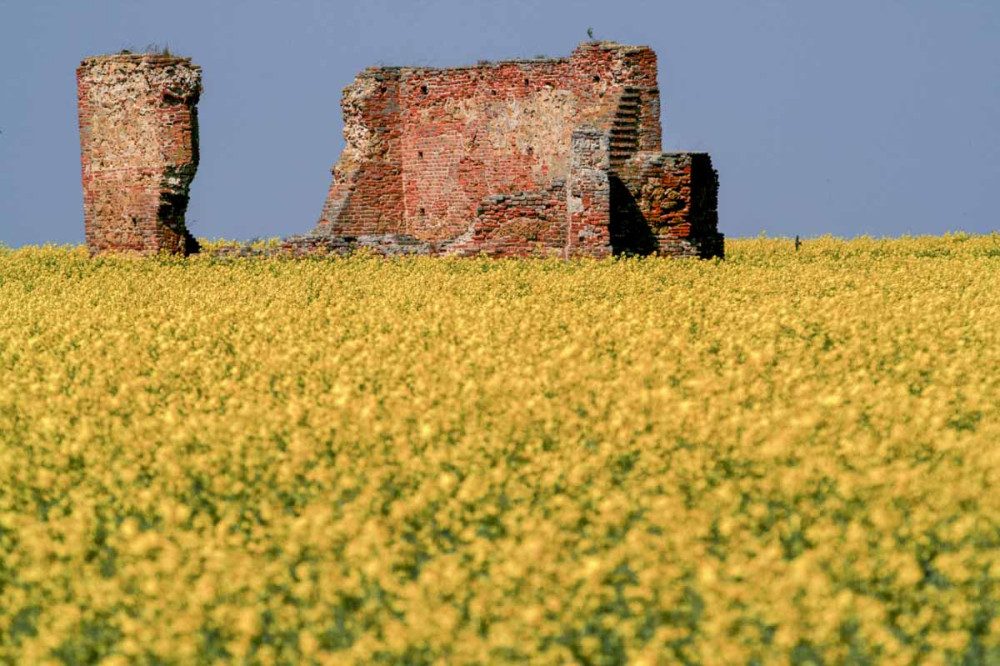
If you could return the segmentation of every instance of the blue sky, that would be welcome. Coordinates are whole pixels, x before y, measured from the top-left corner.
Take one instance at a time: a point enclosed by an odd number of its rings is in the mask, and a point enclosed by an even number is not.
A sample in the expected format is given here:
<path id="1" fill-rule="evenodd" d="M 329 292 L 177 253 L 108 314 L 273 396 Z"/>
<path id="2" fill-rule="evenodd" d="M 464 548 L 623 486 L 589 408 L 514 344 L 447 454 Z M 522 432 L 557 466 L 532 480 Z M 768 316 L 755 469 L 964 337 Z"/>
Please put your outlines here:
<path id="1" fill-rule="evenodd" d="M 83 231 L 74 70 L 84 56 L 164 43 L 203 67 L 205 92 L 199 105 L 202 159 L 193 187 L 187 225 L 198 237 L 243 239 L 287 235 L 310 230 L 320 213 L 333 166 L 343 146 L 339 94 L 357 72 L 370 64 L 452 66 L 499 58 L 567 55 L 592 27 L 597 38 L 652 46 L 659 55 L 665 150 L 709 150 L 720 173 L 720 229 L 728 235 L 889 235 L 1000 230 L 995 194 L 1000 183 L 1000 3 L 995 0 L 648 0 L 590 1 L 362 0 L 339 2 L 313 0 L 167 1 L 0 0 L 0 241 L 10 245 L 83 242 Z"/>

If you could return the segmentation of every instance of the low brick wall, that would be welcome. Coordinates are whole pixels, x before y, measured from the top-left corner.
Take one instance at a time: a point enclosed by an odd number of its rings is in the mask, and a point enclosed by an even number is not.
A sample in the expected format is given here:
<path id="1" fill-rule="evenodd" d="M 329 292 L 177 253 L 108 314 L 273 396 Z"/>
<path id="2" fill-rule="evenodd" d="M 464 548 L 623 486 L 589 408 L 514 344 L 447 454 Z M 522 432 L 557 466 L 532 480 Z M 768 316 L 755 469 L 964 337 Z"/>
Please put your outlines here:
<path id="1" fill-rule="evenodd" d="M 522 255 L 561 256 L 566 242 L 565 235 L 566 203 L 564 182 L 559 181 L 546 191 L 495 195 L 485 198 L 478 208 L 472 230 L 447 246 L 450 252 L 462 255 L 474 255 L 482 253 L 490 255 Z"/>

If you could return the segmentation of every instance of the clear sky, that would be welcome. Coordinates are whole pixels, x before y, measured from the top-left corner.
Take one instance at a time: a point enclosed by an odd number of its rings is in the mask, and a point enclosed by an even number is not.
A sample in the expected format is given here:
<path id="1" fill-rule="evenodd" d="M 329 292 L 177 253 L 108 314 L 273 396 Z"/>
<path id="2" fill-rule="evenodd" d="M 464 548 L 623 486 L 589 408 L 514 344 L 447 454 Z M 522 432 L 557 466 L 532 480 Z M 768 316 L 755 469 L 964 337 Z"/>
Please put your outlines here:
<path id="1" fill-rule="evenodd" d="M 720 173 L 720 230 L 729 235 L 889 235 L 1000 230 L 1000 0 L 540 0 L 357 0 L 350 2 L 311 0 L 157 0 L 0 0 L 0 241 L 10 245 L 83 242 L 83 227 L 74 71 L 82 57 L 159 43 L 203 66 L 204 92 L 200 103 L 201 163 L 192 188 L 187 225 L 197 237 L 246 239 L 307 232 L 319 217 L 333 166 L 343 146 L 339 93 L 367 65 L 455 66 L 506 57 L 567 56 L 592 26 L 596 38 L 651 46 L 659 55 L 665 150 L 709 150 Z"/>

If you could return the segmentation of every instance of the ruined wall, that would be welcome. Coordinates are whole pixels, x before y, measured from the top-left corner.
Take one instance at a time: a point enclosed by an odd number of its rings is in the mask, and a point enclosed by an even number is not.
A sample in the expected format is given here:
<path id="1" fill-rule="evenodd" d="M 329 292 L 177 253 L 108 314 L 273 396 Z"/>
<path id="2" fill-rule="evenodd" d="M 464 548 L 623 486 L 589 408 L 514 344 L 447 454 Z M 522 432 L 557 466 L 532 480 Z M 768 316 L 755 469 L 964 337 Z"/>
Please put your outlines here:
<path id="1" fill-rule="evenodd" d="M 648 48 L 593 41 L 580 46 L 569 58 L 504 62 L 449 69 L 411 68 L 372 68 L 362 73 L 343 93 L 346 149 L 333 171 L 334 179 L 316 232 L 333 235 L 404 234 L 461 253 L 474 251 L 476 242 L 488 242 L 481 250 L 493 253 L 523 253 L 524 248 L 541 246 L 565 254 L 569 237 L 563 188 L 572 169 L 574 131 L 585 125 L 605 134 L 610 156 L 623 161 L 640 150 L 660 150 L 659 95 L 656 79 L 656 55 Z M 498 229 L 500 219 L 514 224 L 508 229 Z"/>
<path id="2" fill-rule="evenodd" d="M 198 165 L 198 143 L 196 106 L 201 90 L 201 69 L 186 58 L 151 54 L 121 54 L 84 59 L 77 71 L 79 126 L 80 130 L 86 243 L 92 252 L 127 249 L 151 254 L 162 250 L 184 254 L 196 250 L 198 246 L 186 229 L 184 221 L 190 184 Z"/>
<path id="3" fill-rule="evenodd" d="M 343 93 L 345 149 L 333 171 L 333 179 L 319 222 L 312 233 L 287 239 L 282 248 L 295 254 L 350 251 L 362 245 L 384 254 L 536 255 L 568 257 L 655 253 L 676 256 L 721 257 L 724 241 L 717 229 L 717 175 L 706 153 L 662 153 L 656 54 L 648 47 L 586 41 L 567 58 L 508 61 L 447 69 L 396 67 L 368 68 Z M 198 249 L 184 222 L 190 184 L 198 164 L 197 102 L 201 91 L 201 70 L 185 58 L 151 54 L 120 54 L 85 59 L 77 71 L 86 241 L 93 253 L 109 250 L 187 253 Z"/>

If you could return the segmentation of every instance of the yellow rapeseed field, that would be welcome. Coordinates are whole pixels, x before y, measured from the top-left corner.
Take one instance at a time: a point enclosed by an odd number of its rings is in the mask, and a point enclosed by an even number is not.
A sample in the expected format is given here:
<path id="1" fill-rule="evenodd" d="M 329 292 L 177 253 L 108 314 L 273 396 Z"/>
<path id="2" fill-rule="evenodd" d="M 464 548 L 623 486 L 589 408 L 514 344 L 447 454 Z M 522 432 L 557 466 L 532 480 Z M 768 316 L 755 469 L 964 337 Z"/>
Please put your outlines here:
<path id="1" fill-rule="evenodd" d="M 0 250 L 0 663 L 636 664 L 1000 664 L 1000 236 L 954 235 L 934 238 L 811 240 L 797 253 L 787 239 L 730 241 L 726 261 L 644 260 L 268 259 L 87 257 L 85 250 L 53 247 Z"/>

